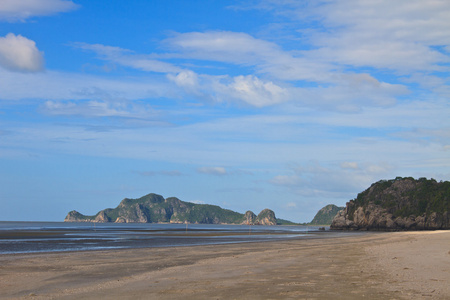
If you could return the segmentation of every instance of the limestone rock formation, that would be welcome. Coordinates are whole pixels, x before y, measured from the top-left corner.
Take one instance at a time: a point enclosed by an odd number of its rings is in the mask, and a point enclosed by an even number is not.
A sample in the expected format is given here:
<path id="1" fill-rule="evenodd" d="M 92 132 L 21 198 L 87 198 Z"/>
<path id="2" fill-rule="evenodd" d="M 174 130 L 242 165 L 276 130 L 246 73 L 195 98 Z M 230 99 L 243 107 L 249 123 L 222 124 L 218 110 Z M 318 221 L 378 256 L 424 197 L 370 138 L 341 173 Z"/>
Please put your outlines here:
<path id="1" fill-rule="evenodd" d="M 257 217 L 253 212 L 249 211 L 244 215 L 230 210 L 220 208 L 219 206 L 203 204 L 196 204 L 182 201 L 177 198 L 173 197 L 165 199 L 161 196 L 156 194 L 149 194 L 138 199 L 130 199 L 126 198 L 114 209 L 109 208 L 101 211 L 93 216 L 86 216 L 76 211 L 69 212 L 64 221 L 67 222 L 105 222 L 128 223 L 134 222 L 141 223 L 158 223 L 162 222 L 173 223 L 183 223 L 216 224 L 251 224 L 276 225 L 277 223 L 274 212 L 268 209 L 263 210 Z"/>
<path id="2" fill-rule="evenodd" d="M 71 211 L 70 211 L 65 218 L 64 222 L 93 222 L 91 221 L 93 220 L 84 218 L 84 215 L 75 210 Z"/>
<path id="3" fill-rule="evenodd" d="M 450 229 L 450 182 L 437 182 L 433 179 L 429 180 L 422 178 L 418 180 L 411 178 L 403 178 L 399 177 L 392 180 L 385 180 L 375 183 L 365 191 L 359 194 L 357 198 L 348 202 L 344 210 L 339 212 L 333 220 L 330 229 L 351 230 L 385 230 L 389 231 L 402 230 L 425 230 Z"/>
<path id="4" fill-rule="evenodd" d="M 268 209 L 265 209 L 261 211 L 256 218 L 255 223 L 255 224 L 262 225 L 275 225 L 277 224 L 277 220 L 276 219 L 275 214 L 272 210 Z"/>
<path id="5" fill-rule="evenodd" d="M 242 224 L 247 225 L 254 225 L 257 217 L 252 211 L 247 211 L 244 215 L 244 220 Z"/>

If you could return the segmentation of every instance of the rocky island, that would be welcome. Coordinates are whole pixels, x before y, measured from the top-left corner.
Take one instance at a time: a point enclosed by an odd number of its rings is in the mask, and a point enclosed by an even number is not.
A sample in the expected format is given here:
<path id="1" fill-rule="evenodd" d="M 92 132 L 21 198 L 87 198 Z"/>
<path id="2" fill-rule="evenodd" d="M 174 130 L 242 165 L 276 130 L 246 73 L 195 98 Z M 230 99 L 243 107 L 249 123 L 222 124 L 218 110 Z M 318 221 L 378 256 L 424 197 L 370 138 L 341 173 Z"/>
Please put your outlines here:
<path id="1" fill-rule="evenodd" d="M 343 210 L 346 207 L 339 207 L 333 204 L 329 204 L 324 207 L 318 211 L 313 219 L 309 224 L 310 225 L 330 225 L 335 217 L 339 211 Z"/>
<path id="2" fill-rule="evenodd" d="M 259 225 L 275 225 L 285 220 L 277 220 L 273 211 L 269 209 L 265 209 L 256 216 L 252 211 L 248 211 L 244 214 L 221 208 L 219 206 L 204 204 L 196 204 L 179 200 L 178 198 L 172 197 L 165 199 L 161 195 L 153 194 L 149 194 L 137 199 L 123 199 L 117 207 L 113 209 L 110 208 L 102 210 L 93 216 L 86 216 L 74 210 L 68 213 L 64 221 L 67 222 L 101 222 L 130 223 L 187 223 L 210 224 L 236 224 Z"/>
<path id="3" fill-rule="evenodd" d="M 342 230 L 380 230 L 387 231 L 410 230 L 427 230 L 450 229 L 450 181 L 438 182 L 436 180 L 423 178 L 416 180 L 410 177 L 404 178 L 398 177 L 391 180 L 382 180 L 373 184 L 366 190 L 358 195 L 357 198 L 346 203 L 346 207 L 336 215 L 329 229 Z"/>

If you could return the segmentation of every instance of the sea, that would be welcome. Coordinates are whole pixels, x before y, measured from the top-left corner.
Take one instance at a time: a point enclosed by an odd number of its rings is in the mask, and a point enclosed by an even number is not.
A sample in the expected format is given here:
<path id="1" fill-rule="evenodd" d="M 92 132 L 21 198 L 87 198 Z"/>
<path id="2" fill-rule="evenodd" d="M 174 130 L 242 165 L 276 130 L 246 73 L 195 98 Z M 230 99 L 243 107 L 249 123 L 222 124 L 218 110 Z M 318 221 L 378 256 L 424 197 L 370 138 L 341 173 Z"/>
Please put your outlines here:
<path id="1" fill-rule="evenodd" d="M 82 251 L 103 250 L 135 248 L 166 247 L 194 246 L 220 244 L 258 242 L 298 239 L 320 238 L 340 236 L 344 233 L 338 233 L 316 226 L 295 226 L 227 225 L 193 224 L 127 223 L 77 223 L 55 222 L 0 222 L 0 255 L 9 254 L 50 252 Z"/>

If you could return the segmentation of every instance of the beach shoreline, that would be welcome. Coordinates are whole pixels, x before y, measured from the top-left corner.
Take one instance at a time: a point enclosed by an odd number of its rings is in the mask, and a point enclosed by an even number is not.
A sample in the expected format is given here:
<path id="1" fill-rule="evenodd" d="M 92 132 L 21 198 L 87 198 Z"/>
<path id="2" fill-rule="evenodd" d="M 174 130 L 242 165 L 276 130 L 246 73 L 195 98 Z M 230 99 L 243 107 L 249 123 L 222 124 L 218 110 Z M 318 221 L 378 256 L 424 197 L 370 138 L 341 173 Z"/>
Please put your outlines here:
<path id="1" fill-rule="evenodd" d="M 450 295 L 448 284 L 450 277 L 450 231 L 396 232 L 374 233 L 326 239 L 285 240 L 281 241 L 181 247 L 50 253 L 0 255 L 0 299 L 103 299 L 107 298 L 122 299 L 362 299 L 448 299 Z"/>

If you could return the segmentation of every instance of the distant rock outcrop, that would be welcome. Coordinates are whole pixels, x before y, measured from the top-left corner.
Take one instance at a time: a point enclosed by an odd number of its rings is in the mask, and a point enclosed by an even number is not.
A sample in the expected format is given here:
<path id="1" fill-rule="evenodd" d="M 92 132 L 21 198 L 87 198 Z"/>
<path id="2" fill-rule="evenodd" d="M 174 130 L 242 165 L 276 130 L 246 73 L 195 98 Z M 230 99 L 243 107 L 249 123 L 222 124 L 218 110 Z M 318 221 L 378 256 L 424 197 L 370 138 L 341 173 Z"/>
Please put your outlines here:
<path id="1" fill-rule="evenodd" d="M 450 181 L 438 182 L 434 179 L 428 180 L 424 178 L 417 179 L 396 177 L 398 178 L 391 180 L 383 180 L 376 183 L 372 184 L 370 188 L 359 194 L 357 198 L 348 202 L 344 210 L 339 212 L 333 220 L 330 229 L 349 230 L 385 230 L 389 231 L 402 230 L 425 230 L 450 229 Z"/>
<path id="2" fill-rule="evenodd" d="M 277 221 L 275 215 L 275 214 L 272 210 L 268 209 L 265 209 L 261 211 L 256 218 L 255 223 L 255 224 L 260 225 L 277 225 Z"/>
<path id="3" fill-rule="evenodd" d="M 335 217 L 339 211 L 343 210 L 346 207 L 339 207 L 333 204 L 329 204 L 319 210 L 313 219 L 310 223 L 312 225 L 330 225 Z"/>
<path id="4" fill-rule="evenodd" d="M 102 223 L 106 222 L 125 223 L 186 223 L 213 224 L 221 224 L 276 225 L 277 223 L 274 212 L 268 209 L 263 210 L 257 217 L 253 212 L 249 211 L 244 214 L 221 208 L 219 206 L 203 204 L 196 204 L 182 201 L 177 198 L 173 197 L 165 199 L 161 196 L 156 194 L 149 194 L 138 199 L 130 199 L 126 198 L 114 209 L 109 208 L 101 211 L 93 216 L 86 216 L 74 210 L 68 213 L 64 221 L 67 222 L 97 222 Z"/>
<path id="5" fill-rule="evenodd" d="M 257 216 L 251 211 L 247 211 L 244 216 L 244 222 L 241 224 L 247 225 L 251 225 L 255 224 L 255 223 Z"/>

